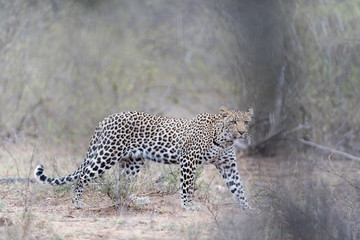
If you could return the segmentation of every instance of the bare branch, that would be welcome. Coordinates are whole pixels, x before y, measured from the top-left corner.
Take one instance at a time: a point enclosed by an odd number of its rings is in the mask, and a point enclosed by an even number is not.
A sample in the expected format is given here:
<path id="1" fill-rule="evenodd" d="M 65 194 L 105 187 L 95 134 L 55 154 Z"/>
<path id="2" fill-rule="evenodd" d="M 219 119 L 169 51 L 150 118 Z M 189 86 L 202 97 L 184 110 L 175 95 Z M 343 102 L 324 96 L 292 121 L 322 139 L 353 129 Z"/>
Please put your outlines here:
<path id="1" fill-rule="evenodd" d="M 299 124 L 298 126 L 283 133 L 282 134 L 283 137 L 287 136 L 295 132 L 305 129 L 310 129 L 311 127 L 310 125 L 306 124 Z"/>
<path id="2" fill-rule="evenodd" d="M 307 141 L 303 139 L 297 138 L 298 141 L 306 145 L 314 147 L 321 150 L 333 153 L 347 158 L 352 160 L 359 161 L 360 161 L 360 157 L 355 156 L 345 152 L 333 149 L 325 146 L 308 141 Z"/>

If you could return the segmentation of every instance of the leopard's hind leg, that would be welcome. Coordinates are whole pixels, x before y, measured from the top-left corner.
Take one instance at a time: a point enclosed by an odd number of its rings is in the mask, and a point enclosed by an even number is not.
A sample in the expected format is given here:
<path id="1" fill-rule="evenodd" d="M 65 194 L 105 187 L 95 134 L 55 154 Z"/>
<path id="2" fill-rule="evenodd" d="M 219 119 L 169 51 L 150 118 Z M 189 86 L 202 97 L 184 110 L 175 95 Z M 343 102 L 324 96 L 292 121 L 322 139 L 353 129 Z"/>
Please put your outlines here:
<path id="1" fill-rule="evenodd" d="M 81 198 L 84 190 L 88 183 L 93 180 L 102 175 L 105 171 L 109 169 L 114 165 L 121 159 L 121 155 L 115 154 L 108 150 L 111 148 L 104 148 L 102 144 L 100 144 L 97 151 L 90 160 L 88 160 L 89 164 L 83 168 L 78 178 L 74 187 L 73 194 L 73 201 L 75 208 L 82 208 Z"/>
<path id="2" fill-rule="evenodd" d="M 137 155 L 130 154 L 128 158 L 120 160 L 119 169 L 118 190 L 123 194 L 124 194 L 127 199 L 139 205 L 145 205 L 150 203 L 150 200 L 146 197 L 138 197 L 134 194 L 132 193 L 136 190 L 134 190 L 135 182 L 137 176 L 141 168 L 144 164 L 145 163 L 145 159 L 141 156 L 140 155 L 136 156 Z"/>

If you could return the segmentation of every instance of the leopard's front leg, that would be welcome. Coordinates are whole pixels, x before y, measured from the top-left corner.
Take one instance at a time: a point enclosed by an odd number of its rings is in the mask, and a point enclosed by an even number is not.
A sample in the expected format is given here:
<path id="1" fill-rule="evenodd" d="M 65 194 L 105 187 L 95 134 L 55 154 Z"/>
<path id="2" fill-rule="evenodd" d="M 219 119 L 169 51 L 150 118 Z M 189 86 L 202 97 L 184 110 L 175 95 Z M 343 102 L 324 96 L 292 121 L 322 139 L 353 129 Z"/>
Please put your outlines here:
<path id="1" fill-rule="evenodd" d="M 236 202 L 240 203 L 240 204 L 244 210 L 246 210 L 251 209 L 248 203 L 247 199 L 245 195 L 245 190 L 238 172 L 236 161 L 236 157 L 235 152 L 233 148 L 231 148 L 223 154 L 215 164 L 216 167 L 219 171 L 225 181 L 227 186 L 233 195 L 234 198 Z"/>
<path id="2" fill-rule="evenodd" d="M 200 208 L 198 205 L 193 202 L 192 197 L 193 193 L 195 176 L 196 170 L 196 166 L 195 161 L 191 161 L 191 158 L 185 157 L 181 159 L 180 166 L 180 183 L 181 199 L 182 207 L 186 210 L 199 210 Z"/>

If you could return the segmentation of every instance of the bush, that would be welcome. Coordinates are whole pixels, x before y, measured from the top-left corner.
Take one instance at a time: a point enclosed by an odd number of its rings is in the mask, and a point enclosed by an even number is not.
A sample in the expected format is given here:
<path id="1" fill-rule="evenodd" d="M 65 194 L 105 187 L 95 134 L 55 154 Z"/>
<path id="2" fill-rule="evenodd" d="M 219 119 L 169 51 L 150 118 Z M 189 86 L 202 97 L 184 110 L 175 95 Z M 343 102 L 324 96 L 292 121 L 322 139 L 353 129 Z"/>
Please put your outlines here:
<path id="1" fill-rule="evenodd" d="M 277 182 L 267 185 L 263 185 L 259 188 L 255 198 L 257 205 L 256 209 L 257 213 L 251 214 L 245 214 L 241 213 L 238 215 L 230 214 L 238 211 L 233 210 L 223 218 L 217 221 L 216 227 L 216 231 L 211 233 L 212 239 L 268 239 L 291 240 L 308 240 L 343 239 L 351 240 L 358 239 L 360 232 L 359 226 L 360 206 L 357 199 L 360 195 L 359 187 L 355 188 L 352 186 L 360 186 L 360 181 L 354 185 L 350 185 L 346 183 L 334 184 L 334 180 L 328 176 L 324 179 L 318 180 L 319 172 L 313 175 L 307 172 L 299 176 L 289 177 L 279 177 Z M 284 169 L 279 170 L 284 172 Z"/>

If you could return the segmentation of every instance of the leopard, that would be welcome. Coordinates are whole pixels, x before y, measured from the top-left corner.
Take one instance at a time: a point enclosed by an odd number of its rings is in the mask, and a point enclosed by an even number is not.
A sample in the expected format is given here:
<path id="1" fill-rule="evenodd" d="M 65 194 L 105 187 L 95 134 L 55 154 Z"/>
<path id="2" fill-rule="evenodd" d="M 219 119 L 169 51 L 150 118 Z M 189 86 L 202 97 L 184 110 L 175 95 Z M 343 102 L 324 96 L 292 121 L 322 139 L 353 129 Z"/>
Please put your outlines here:
<path id="1" fill-rule="evenodd" d="M 134 181 L 146 160 L 151 160 L 159 163 L 180 165 L 180 194 L 181 206 L 186 210 L 197 210 L 201 209 L 193 200 L 195 174 L 198 166 L 209 164 L 213 164 L 224 180 L 236 203 L 245 210 L 251 209 L 247 199 L 242 181 L 237 168 L 236 150 L 234 144 L 235 140 L 247 139 L 254 112 L 252 107 L 245 111 L 229 110 L 222 105 L 218 114 L 201 113 L 192 118 L 177 118 L 154 115 L 143 112 L 132 111 L 113 114 L 107 117 L 98 124 L 92 137 L 83 162 L 79 168 L 67 176 L 56 178 L 45 176 L 43 165 L 38 165 L 34 172 L 35 177 L 39 183 L 54 185 L 73 184 L 73 195 L 72 199 L 75 209 L 83 208 L 82 197 L 84 190 L 88 183 L 103 175 L 109 169 L 118 162 L 127 180 Z"/>

